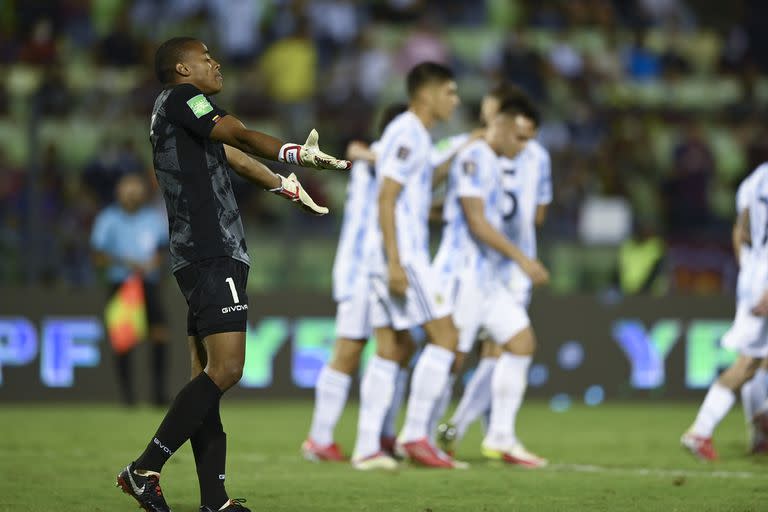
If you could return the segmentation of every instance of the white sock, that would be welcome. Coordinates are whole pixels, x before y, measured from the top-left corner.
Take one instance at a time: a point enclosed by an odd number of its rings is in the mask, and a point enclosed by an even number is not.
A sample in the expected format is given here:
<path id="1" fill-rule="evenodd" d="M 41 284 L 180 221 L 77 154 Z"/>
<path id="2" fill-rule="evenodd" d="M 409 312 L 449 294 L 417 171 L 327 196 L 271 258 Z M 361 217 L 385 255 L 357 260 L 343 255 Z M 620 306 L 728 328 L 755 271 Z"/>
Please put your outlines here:
<path id="1" fill-rule="evenodd" d="M 394 392 L 391 403 L 384 420 L 382 430 L 382 436 L 387 437 L 395 437 L 397 433 L 396 424 L 402 405 L 407 387 L 409 374 L 409 370 L 401 368 L 398 373 L 396 379 Z"/>
<path id="2" fill-rule="evenodd" d="M 469 426 L 491 406 L 491 381 L 496 362 L 496 358 L 482 358 L 478 364 L 464 391 L 458 406 L 451 419 L 457 430 L 457 439 L 463 438 Z"/>
<path id="3" fill-rule="evenodd" d="M 516 442 L 514 423 L 526 389 L 528 368 L 533 356 L 522 356 L 504 352 L 500 357 L 493 372 L 491 388 L 492 396 L 492 403 L 489 429 L 484 442 L 488 446 L 501 449 L 511 448 Z"/>
<path id="4" fill-rule="evenodd" d="M 768 397 L 768 388 L 766 384 L 766 377 L 767 371 L 763 368 L 759 368 L 752 379 L 744 384 L 741 389 L 741 395 L 743 410 L 747 424 L 751 425 L 754 416 L 761 405 Z"/>
<path id="5" fill-rule="evenodd" d="M 736 398 L 734 393 L 730 390 L 716 381 L 710 388 L 700 408 L 694 423 L 691 429 L 694 434 L 706 438 L 711 437 L 716 426 L 721 422 L 733 405 Z"/>
<path id="6" fill-rule="evenodd" d="M 448 378 L 446 385 L 443 391 L 440 395 L 431 414 L 427 430 L 430 440 L 433 445 L 435 444 L 438 424 L 445 414 L 451 400 L 453 388 L 456 378 L 455 374 L 451 373 Z"/>
<path id="7" fill-rule="evenodd" d="M 427 437 L 428 423 L 437 401 L 444 390 L 448 380 L 451 366 L 454 359 L 454 352 L 433 344 L 429 344 L 423 351 L 414 369 L 406 416 L 405 426 L 400 436 L 401 442 L 408 442 L 418 440 Z"/>
<path id="8" fill-rule="evenodd" d="M 312 422 L 309 437 L 320 446 L 326 446 L 333 443 L 333 433 L 347 400 L 351 379 L 349 375 L 333 369 L 326 365 L 320 371 L 315 390 L 315 402 Z"/>
<path id="9" fill-rule="evenodd" d="M 393 361 L 387 360 L 374 355 L 370 360 L 364 374 L 361 384 L 357 439 L 354 451 L 354 458 L 363 458 L 374 454 L 380 451 L 380 439 L 383 420 L 392 400 L 398 368 L 398 364 Z"/>

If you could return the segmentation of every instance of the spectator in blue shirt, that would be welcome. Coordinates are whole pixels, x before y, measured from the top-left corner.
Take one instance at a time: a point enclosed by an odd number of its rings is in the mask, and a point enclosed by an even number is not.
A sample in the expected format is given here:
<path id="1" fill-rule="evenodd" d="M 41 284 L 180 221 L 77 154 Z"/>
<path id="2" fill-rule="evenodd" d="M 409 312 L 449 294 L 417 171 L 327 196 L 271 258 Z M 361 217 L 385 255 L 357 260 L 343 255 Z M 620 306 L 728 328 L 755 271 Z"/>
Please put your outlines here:
<path id="1" fill-rule="evenodd" d="M 159 271 L 164 262 L 168 244 L 168 224 L 164 216 L 157 210 L 147 205 L 147 186 L 143 178 L 136 174 L 127 174 L 119 180 L 116 189 L 117 202 L 100 212 L 95 220 L 91 237 L 95 265 L 105 269 L 111 297 L 130 276 L 137 274 L 142 278 L 144 290 L 148 328 L 148 336 L 152 346 L 153 402 L 158 405 L 166 403 L 166 349 L 169 336 L 163 303 L 159 291 Z M 122 400 L 129 405 L 135 403 L 131 366 L 131 352 L 115 355 Z"/>

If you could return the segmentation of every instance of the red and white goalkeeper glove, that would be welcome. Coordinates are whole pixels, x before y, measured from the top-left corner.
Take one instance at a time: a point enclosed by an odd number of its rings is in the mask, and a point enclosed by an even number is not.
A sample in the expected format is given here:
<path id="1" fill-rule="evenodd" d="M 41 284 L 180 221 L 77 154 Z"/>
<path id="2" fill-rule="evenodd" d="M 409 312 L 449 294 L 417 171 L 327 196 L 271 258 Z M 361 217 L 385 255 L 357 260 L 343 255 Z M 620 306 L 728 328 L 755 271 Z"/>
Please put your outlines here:
<path id="1" fill-rule="evenodd" d="M 294 202 L 299 203 L 301 208 L 310 213 L 319 216 L 327 214 L 330 210 L 326 207 L 317 205 L 309 195 L 303 188 L 294 173 L 291 173 L 288 178 L 281 175 L 277 174 L 281 181 L 281 186 L 277 188 L 271 189 L 268 191 L 282 196 Z"/>
<path id="2" fill-rule="evenodd" d="M 351 168 L 351 162 L 346 160 L 340 160 L 335 158 L 320 151 L 318 144 L 319 135 L 315 129 L 312 129 L 304 145 L 300 145 L 293 143 L 287 143 L 282 146 L 277 157 L 279 161 L 304 167 L 311 167 L 320 169 L 347 170 Z"/>

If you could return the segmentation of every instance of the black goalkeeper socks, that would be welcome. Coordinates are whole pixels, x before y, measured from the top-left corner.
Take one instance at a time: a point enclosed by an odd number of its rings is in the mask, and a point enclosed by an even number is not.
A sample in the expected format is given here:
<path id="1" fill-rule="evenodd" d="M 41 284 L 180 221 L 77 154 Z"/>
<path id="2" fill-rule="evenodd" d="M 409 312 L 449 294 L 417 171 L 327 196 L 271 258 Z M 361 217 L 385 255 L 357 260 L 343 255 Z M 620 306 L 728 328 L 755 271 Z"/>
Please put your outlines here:
<path id="1" fill-rule="evenodd" d="M 135 400 L 134 386 L 132 372 L 132 351 L 128 351 L 127 353 L 115 354 L 115 363 L 117 372 L 119 389 L 122 403 L 129 406 L 135 405 L 136 399 Z"/>
<path id="2" fill-rule="evenodd" d="M 200 427 L 190 439 L 195 460 L 200 489 L 201 505 L 207 505 L 215 510 L 229 499 L 225 487 L 226 441 L 226 435 L 223 429 L 220 416 L 220 402 L 217 402 L 208 412 Z"/>
<path id="3" fill-rule="evenodd" d="M 160 472 L 164 464 L 183 443 L 192 436 L 199 427 L 209 411 L 220 399 L 222 392 L 204 371 L 192 380 L 178 393 L 156 433 L 141 456 L 136 460 L 135 468 L 139 470 L 146 470 Z"/>
<path id="4" fill-rule="evenodd" d="M 166 388 L 167 372 L 167 343 L 152 343 L 151 363 L 153 380 L 153 394 L 152 399 L 154 404 L 158 406 L 166 405 L 168 400 Z"/>

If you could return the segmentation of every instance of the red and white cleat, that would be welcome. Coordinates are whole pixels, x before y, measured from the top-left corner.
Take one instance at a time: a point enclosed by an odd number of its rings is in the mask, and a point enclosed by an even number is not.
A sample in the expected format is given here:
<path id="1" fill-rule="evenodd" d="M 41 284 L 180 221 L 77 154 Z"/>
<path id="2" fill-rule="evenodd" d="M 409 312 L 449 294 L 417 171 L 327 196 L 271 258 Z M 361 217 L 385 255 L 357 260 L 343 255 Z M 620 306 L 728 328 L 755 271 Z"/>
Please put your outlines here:
<path id="1" fill-rule="evenodd" d="M 324 446 L 320 446 L 311 439 L 307 439 L 302 443 L 301 450 L 304 458 L 309 461 L 318 462 L 322 461 L 341 462 L 345 462 L 347 459 L 342 452 L 340 446 L 336 443 Z"/>
<path id="2" fill-rule="evenodd" d="M 691 452 L 693 455 L 702 460 L 713 461 L 717 460 L 719 457 L 713 445 L 711 437 L 704 437 L 696 435 L 689 431 L 687 431 L 682 436 L 680 440 L 682 446 Z"/>
<path id="3" fill-rule="evenodd" d="M 378 470 L 393 471 L 399 468 L 398 462 L 388 454 L 382 451 L 376 453 L 363 458 L 353 458 L 351 462 L 354 469 L 363 471 Z"/>
<path id="4" fill-rule="evenodd" d="M 532 469 L 544 467 L 548 465 L 548 460 L 529 452 L 521 443 L 517 443 L 509 449 L 500 449 L 494 448 L 485 444 L 482 445 L 482 454 L 487 458 L 491 460 L 499 460 L 507 464 L 520 466 L 526 468 Z"/>
<path id="5" fill-rule="evenodd" d="M 380 439 L 380 446 L 382 451 L 387 454 L 395 458 L 399 458 L 396 449 L 396 438 L 391 436 L 382 436 Z"/>
<path id="6" fill-rule="evenodd" d="M 430 444 L 427 438 L 423 438 L 415 441 L 407 442 L 402 443 L 402 448 L 409 459 L 423 466 L 435 468 L 452 469 L 458 469 L 459 467 L 451 457 L 446 454 L 441 452 Z"/>

